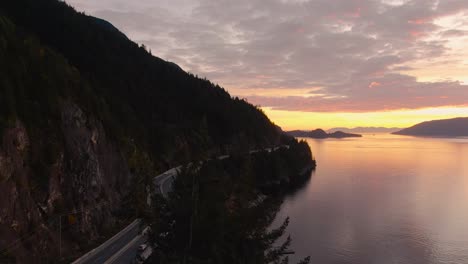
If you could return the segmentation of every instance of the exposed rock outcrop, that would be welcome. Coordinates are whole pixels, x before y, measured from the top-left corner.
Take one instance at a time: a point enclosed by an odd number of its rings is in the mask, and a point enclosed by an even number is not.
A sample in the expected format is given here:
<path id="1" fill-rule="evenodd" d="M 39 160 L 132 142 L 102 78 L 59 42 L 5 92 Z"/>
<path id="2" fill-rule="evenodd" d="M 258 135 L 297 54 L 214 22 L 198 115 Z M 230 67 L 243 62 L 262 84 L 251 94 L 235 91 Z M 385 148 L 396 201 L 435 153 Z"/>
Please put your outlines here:
<path id="1" fill-rule="evenodd" d="M 122 199 L 127 193 L 131 177 L 126 161 L 115 143 L 108 139 L 101 123 L 81 110 L 78 106 L 70 102 L 62 103 L 61 128 L 54 128 L 61 132 L 56 136 L 43 134 L 32 137 L 21 121 L 17 121 L 4 131 L 0 147 L 0 248 L 8 249 L 1 253 L 4 259 L 14 255 L 19 262 L 27 262 L 33 259 L 49 261 L 56 256 L 59 230 L 59 222 L 61 218 L 62 232 L 67 234 L 62 242 L 64 253 L 79 243 L 73 238 L 86 237 L 90 240 L 97 239 L 101 233 L 116 224 L 116 219 L 112 214 L 113 210 L 118 209 Z"/>

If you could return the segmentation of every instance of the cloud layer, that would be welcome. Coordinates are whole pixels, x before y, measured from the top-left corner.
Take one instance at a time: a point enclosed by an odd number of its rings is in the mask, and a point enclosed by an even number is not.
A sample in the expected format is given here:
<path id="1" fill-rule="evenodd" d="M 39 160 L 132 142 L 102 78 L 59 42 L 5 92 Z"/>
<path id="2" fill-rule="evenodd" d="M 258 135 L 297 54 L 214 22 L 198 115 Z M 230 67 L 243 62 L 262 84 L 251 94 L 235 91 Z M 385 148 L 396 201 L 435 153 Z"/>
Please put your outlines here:
<path id="1" fill-rule="evenodd" d="M 253 103 L 276 109 L 318 112 L 358 112 L 457 105 L 468 105 L 468 87 L 462 84 L 468 80 L 468 52 L 463 45 L 468 39 L 468 1 L 464 0 L 239 0 L 146 0 L 134 1 L 112 0 L 70 0 L 70 4 L 93 15 L 109 20 L 135 41 L 147 45 L 157 56 L 175 62 L 188 71 L 208 78 L 227 88 L 231 93 L 246 97 Z"/>

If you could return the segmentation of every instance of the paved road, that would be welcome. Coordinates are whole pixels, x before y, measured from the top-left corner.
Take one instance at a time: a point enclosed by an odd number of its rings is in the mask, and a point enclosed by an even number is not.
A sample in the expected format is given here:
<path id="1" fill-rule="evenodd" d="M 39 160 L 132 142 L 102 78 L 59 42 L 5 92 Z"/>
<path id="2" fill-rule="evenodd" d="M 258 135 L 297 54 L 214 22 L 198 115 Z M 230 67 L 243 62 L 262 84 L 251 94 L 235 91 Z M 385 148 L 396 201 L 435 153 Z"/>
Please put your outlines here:
<path id="1" fill-rule="evenodd" d="M 140 230 L 141 220 L 137 219 L 121 231 L 105 242 L 98 247 L 85 254 L 85 255 L 73 262 L 73 264 L 79 264 L 83 263 L 92 264 L 100 264 L 104 263 L 111 258 L 132 241 L 136 237 L 139 235 Z"/>
<path id="2" fill-rule="evenodd" d="M 142 235 L 138 235 L 132 239 L 128 244 L 123 246 L 121 250 L 105 262 L 103 263 L 106 264 L 127 264 L 132 263 L 135 258 L 138 251 L 138 247 L 142 244 L 146 242 L 148 238 Z"/>
<path id="3" fill-rule="evenodd" d="M 138 224 L 129 225 L 123 230 L 97 248 L 94 249 L 87 253 L 79 259 L 75 260 L 72 264 L 115 264 L 119 263 L 126 264 L 131 263 L 136 257 L 138 246 L 147 241 L 147 237 L 139 235 L 141 229 L 140 225 L 141 219 L 137 219 Z M 181 166 L 178 166 L 167 171 L 153 178 L 153 181 L 156 191 L 166 197 Z"/>
<path id="4" fill-rule="evenodd" d="M 167 197 L 168 193 L 172 187 L 172 184 L 178 172 L 181 168 L 181 166 L 180 166 L 173 168 L 157 176 L 153 179 L 153 183 L 155 187 L 156 192 L 164 196 L 165 197 Z"/>
<path id="5" fill-rule="evenodd" d="M 147 237 L 139 234 L 141 229 L 140 224 L 141 220 L 137 218 L 138 224 L 130 225 L 100 246 L 84 255 L 84 256 L 72 263 L 75 264 L 125 264 L 132 263 L 136 256 L 139 246 L 147 241 Z M 157 192 L 161 194 L 166 198 L 172 186 L 172 184 L 181 166 L 178 166 L 167 171 L 153 178 L 153 183 Z M 263 149 L 269 152 L 275 151 L 281 148 L 289 148 L 289 146 L 285 145 L 272 148 Z M 219 161 L 229 158 L 229 155 L 218 156 Z M 262 151 L 260 150 L 251 150 L 250 154 Z"/>

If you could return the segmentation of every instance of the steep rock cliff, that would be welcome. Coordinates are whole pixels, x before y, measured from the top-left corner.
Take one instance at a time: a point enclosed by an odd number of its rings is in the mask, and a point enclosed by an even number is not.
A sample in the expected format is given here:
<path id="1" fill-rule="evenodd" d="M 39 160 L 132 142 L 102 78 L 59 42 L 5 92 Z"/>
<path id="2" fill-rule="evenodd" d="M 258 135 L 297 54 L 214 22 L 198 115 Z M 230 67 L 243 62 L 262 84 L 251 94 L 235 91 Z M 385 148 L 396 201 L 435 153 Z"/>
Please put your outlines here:
<path id="1" fill-rule="evenodd" d="M 33 259 L 49 260 L 58 255 L 59 221 L 61 222 L 63 237 L 63 252 L 71 255 L 84 237 L 91 241 L 97 239 L 102 233 L 116 225 L 118 220 L 112 213 L 121 206 L 122 198 L 127 194 L 131 176 L 126 161 L 114 143 L 108 139 L 101 123 L 88 115 L 76 105 L 70 102 L 64 102 L 61 107 L 61 134 L 59 138 L 47 138 L 47 135 L 32 142 L 27 130 L 20 120 L 16 121 L 14 125 L 4 131 L 0 152 L 0 248 L 6 248 L 2 255 L 7 256 L 16 256 L 20 262 L 27 262 Z M 37 163 L 44 163 L 44 144 L 57 144 L 53 158 L 42 170 L 37 170 Z"/>

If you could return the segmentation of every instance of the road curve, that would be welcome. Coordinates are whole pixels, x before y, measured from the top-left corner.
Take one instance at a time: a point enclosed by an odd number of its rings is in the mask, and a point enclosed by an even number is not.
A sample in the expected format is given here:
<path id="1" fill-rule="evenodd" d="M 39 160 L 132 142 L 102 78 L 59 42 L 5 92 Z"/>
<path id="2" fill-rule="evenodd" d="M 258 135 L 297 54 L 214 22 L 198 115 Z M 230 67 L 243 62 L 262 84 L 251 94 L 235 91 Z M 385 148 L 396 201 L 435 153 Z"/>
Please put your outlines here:
<path id="1" fill-rule="evenodd" d="M 123 229 L 108 240 L 96 248 L 90 251 L 78 259 L 71 263 L 74 264 L 99 264 L 103 263 L 117 253 L 121 249 L 135 238 L 139 233 L 140 228 L 142 223 L 141 219 L 137 219 Z"/>
<path id="2" fill-rule="evenodd" d="M 140 234 L 142 219 L 136 219 L 135 221 L 98 247 L 90 251 L 72 263 L 73 264 L 96 264 L 100 263 L 109 264 L 126 264 L 130 263 L 135 259 L 139 245 L 147 241 L 147 237 Z M 154 177 L 153 182 L 156 192 L 166 198 L 172 186 L 173 181 L 182 167 L 181 165 L 168 170 L 165 172 Z M 276 147 L 259 150 L 253 150 L 249 151 L 249 154 L 257 153 L 263 150 L 270 152 L 275 151 L 281 148 L 285 148 L 289 149 L 289 145 L 282 145 Z M 229 158 L 229 155 L 223 155 L 216 158 L 222 160 Z"/>
<path id="3" fill-rule="evenodd" d="M 72 263 L 73 264 L 103 264 L 130 263 L 136 256 L 138 246 L 143 243 L 146 242 L 147 238 L 139 234 L 141 227 L 142 219 L 137 219 L 111 238 L 96 248 L 90 251 Z M 166 197 L 172 185 L 172 183 L 182 166 L 177 166 L 179 167 L 172 168 L 163 173 L 158 175 L 153 178 L 153 183 L 157 192 Z"/>

